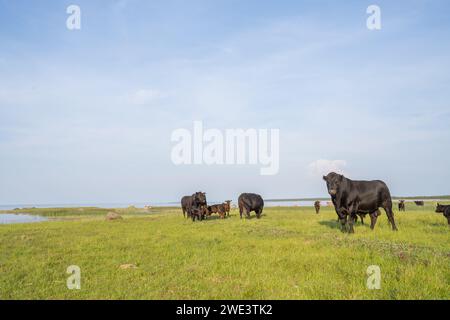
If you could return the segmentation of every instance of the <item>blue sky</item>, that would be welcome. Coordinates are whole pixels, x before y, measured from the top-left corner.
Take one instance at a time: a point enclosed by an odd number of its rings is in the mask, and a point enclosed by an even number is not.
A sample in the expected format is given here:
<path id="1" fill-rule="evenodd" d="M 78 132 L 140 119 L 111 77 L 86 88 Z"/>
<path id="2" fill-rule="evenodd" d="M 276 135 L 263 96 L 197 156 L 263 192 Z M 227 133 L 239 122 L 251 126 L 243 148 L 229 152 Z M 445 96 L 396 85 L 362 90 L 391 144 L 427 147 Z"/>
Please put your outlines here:
<path id="1" fill-rule="evenodd" d="M 259 192 L 266 198 L 324 196 L 327 190 L 320 176 L 322 171 L 337 169 L 356 179 L 383 179 L 395 195 L 418 195 L 449 194 L 450 96 L 450 4 L 446 1 L 321 1 L 125 1 L 4 1 L 0 3 L 0 204 L 31 203 L 91 203 L 172 201 L 198 190 L 207 191 L 209 200 L 236 199 L 240 192 Z M 191 129 L 195 120 L 201 120 L 207 128 L 280 128 L 280 172 L 273 176 L 259 176 L 259 166 L 175 166 L 170 160 L 171 132 L 178 128 Z M 366 28 L 366 9 L 371 3 L 381 7 L 382 29 L 374 32 Z M 81 7 L 81 30 L 69 31 L 66 27 L 66 7 L 75 3 Z"/>

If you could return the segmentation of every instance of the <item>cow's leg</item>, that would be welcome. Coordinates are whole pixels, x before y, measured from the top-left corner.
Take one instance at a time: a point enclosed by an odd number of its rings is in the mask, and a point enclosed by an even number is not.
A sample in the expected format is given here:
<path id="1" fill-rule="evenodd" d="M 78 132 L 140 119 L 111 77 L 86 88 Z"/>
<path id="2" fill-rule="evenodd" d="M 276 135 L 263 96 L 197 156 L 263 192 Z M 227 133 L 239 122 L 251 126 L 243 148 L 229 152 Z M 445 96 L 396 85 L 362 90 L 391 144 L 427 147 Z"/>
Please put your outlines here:
<path id="1" fill-rule="evenodd" d="M 392 209 L 392 203 L 387 203 L 387 204 L 384 208 L 388 217 L 388 219 L 392 227 L 393 232 L 398 230 L 395 223 L 394 216 Z"/>
<path id="2" fill-rule="evenodd" d="M 360 217 L 362 225 L 364 225 L 363 215 L 361 213 Z M 356 219 L 357 221 L 357 216 Z"/>
<path id="3" fill-rule="evenodd" d="M 191 217 L 192 217 L 191 207 L 187 207 L 186 210 L 186 214 L 188 218 Z"/>
<path id="4" fill-rule="evenodd" d="M 370 228 L 373 230 L 375 226 L 377 219 L 377 218 L 380 214 L 378 210 L 375 211 L 371 213 L 370 214 L 371 223 Z"/>
<path id="5" fill-rule="evenodd" d="M 357 215 L 353 213 L 349 215 L 348 224 L 349 225 L 348 232 L 350 233 L 354 233 L 354 229 L 353 226 L 355 221 L 356 223 L 357 219 Z"/>
<path id="6" fill-rule="evenodd" d="M 342 232 L 346 232 L 347 230 L 347 215 L 345 211 L 343 210 L 339 210 L 341 211 L 337 211 L 338 217 L 338 222 L 340 222 L 341 226 L 341 230 Z"/>
<path id="7" fill-rule="evenodd" d="M 354 229 L 353 226 L 356 221 L 357 223 L 358 215 L 358 204 L 355 200 L 349 207 L 348 214 L 348 232 L 350 233 L 354 233 Z"/>
<path id="8" fill-rule="evenodd" d="M 257 218 L 260 219 L 262 214 L 262 209 L 258 209 L 256 212 L 255 210 Z"/>
<path id="9" fill-rule="evenodd" d="M 239 205 L 240 219 L 242 219 L 243 211 L 243 207 L 240 205 Z"/>
<path id="10" fill-rule="evenodd" d="M 347 216 L 343 217 L 345 218 L 340 218 L 341 227 L 341 231 L 343 232 L 347 232 Z"/>
<path id="11" fill-rule="evenodd" d="M 251 210 L 246 208 L 245 207 L 246 214 L 246 216 L 249 220 L 251 216 L 250 217 Z"/>

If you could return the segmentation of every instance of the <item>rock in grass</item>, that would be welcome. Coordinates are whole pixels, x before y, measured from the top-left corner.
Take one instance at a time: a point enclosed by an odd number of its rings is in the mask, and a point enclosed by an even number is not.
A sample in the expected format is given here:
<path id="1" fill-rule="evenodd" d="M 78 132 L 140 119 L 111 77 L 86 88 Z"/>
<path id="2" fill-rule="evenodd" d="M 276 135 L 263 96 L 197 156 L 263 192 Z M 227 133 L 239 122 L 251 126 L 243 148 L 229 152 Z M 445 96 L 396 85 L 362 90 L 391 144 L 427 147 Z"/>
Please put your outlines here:
<path id="1" fill-rule="evenodd" d="M 120 265 L 120 269 L 135 269 L 138 267 L 134 264 L 122 264 L 124 265 Z"/>
<path id="2" fill-rule="evenodd" d="M 108 214 L 106 216 L 106 220 L 110 220 L 108 221 L 115 220 L 120 220 L 123 218 L 120 215 L 114 212 L 108 212 Z"/>

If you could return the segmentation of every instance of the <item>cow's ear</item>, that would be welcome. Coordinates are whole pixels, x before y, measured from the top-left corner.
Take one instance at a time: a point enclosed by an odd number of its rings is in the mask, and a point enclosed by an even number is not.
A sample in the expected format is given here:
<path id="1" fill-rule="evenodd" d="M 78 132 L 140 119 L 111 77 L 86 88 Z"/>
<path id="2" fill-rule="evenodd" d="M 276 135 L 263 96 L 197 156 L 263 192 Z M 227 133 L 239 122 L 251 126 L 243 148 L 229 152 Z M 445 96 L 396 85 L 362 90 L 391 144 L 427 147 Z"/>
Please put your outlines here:
<path id="1" fill-rule="evenodd" d="M 325 175 L 324 177 L 323 175 L 323 180 L 327 181 L 325 180 L 327 180 Z"/>
<path id="2" fill-rule="evenodd" d="M 344 177 L 341 173 L 339 176 L 339 180 L 342 181 Z"/>

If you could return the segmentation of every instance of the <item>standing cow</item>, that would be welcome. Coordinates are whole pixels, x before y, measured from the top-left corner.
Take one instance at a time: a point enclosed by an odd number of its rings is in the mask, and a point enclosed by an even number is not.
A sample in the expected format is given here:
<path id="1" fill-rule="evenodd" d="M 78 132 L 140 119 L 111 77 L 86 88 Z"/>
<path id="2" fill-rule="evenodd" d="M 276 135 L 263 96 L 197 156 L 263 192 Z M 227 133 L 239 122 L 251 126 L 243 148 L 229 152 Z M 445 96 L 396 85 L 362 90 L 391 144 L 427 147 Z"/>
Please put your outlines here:
<path id="1" fill-rule="evenodd" d="M 437 206 L 435 212 L 438 213 L 443 213 L 444 217 L 446 217 L 449 225 L 450 227 L 450 205 L 442 205 L 438 203 L 437 202 Z"/>
<path id="2" fill-rule="evenodd" d="M 418 206 L 424 206 L 424 201 L 414 201 L 414 203 Z"/>
<path id="3" fill-rule="evenodd" d="M 405 211 L 405 200 L 399 200 L 398 207 L 399 211 Z"/>
<path id="4" fill-rule="evenodd" d="M 353 225 L 357 218 L 357 214 L 370 214 L 371 222 L 371 229 L 374 229 L 379 212 L 378 208 L 382 208 L 385 210 L 393 230 L 397 230 L 392 209 L 392 201 L 389 189 L 384 182 L 379 180 L 371 181 L 354 181 L 336 173 L 332 172 L 322 178 L 326 181 L 328 191 L 335 206 L 336 212 L 340 220 L 342 231 L 348 230 L 349 233 L 354 233 Z"/>
<path id="5" fill-rule="evenodd" d="M 320 201 L 315 201 L 314 205 L 316 213 L 317 214 L 319 214 L 320 209 L 321 205 L 320 206 Z"/>
<path id="6" fill-rule="evenodd" d="M 261 196 L 257 194 L 249 193 L 242 193 L 239 197 L 238 199 L 238 203 L 240 215 L 241 220 L 242 218 L 243 213 L 248 217 L 246 218 L 250 218 L 250 212 L 253 211 L 256 213 L 256 217 L 259 219 L 261 217 L 264 205 L 264 202 Z"/>
<path id="7" fill-rule="evenodd" d="M 191 217 L 192 209 L 194 208 L 198 208 L 203 209 L 204 214 L 202 214 L 202 219 L 206 214 L 206 206 L 207 208 L 206 194 L 202 192 L 196 192 L 196 193 L 190 196 L 184 196 L 181 200 L 181 205 L 184 218 L 185 217 Z"/>

